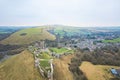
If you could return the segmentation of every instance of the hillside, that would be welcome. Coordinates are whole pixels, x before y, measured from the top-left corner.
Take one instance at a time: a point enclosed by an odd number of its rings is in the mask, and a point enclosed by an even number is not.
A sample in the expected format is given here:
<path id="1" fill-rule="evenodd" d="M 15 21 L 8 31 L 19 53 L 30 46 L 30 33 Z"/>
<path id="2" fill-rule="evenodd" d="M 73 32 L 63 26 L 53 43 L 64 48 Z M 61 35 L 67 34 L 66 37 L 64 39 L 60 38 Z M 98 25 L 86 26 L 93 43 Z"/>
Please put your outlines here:
<path id="1" fill-rule="evenodd" d="M 102 65 L 93 65 L 92 63 L 88 62 L 83 62 L 80 67 L 80 68 L 85 74 L 88 79 L 89 80 L 114 80 L 114 78 L 110 72 L 110 69 L 113 68 L 118 68 L 116 66 L 112 66 Z"/>
<path id="2" fill-rule="evenodd" d="M 70 63 L 71 59 L 74 55 L 71 55 L 71 54 L 67 56 L 63 56 L 62 58 L 58 59 L 54 59 L 54 63 L 53 61 L 54 67 L 54 79 L 57 80 L 73 80 L 73 75 L 70 71 L 68 67 L 70 66 L 68 64 Z"/>
<path id="3" fill-rule="evenodd" d="M 21 30 L 14 33 L 7 38 L 1 41 L 0 43 L 3 44 L 18 45 L 29 44 L 36 41 L 48 39 L 49 40 L 54 40 L 55 38 L 55 36 L 49 33 L 49 32 L 42 28 L 37 27 L 35 28 L 30 28 Z"/>
<path id="4" fill-rule="evenodd" d="M 91 34 L 91 32 L 82 28 L 69 26 L 58 26 L 54 27 L 54 29 L 53 33 L 56 35 L 58 35 L 59 33 L 60 37 L 66 36 L 71 37 L 69 36 L 82 35 L 80 34 L 85 35 Z"/>
<path id="5" fill-rule="evenodd" d="M 5 61 L 0 64 L 0 80 L 44 80 L 40 75 L 36 68 L 34 66 L 34 60 L 33 55 L 26 50 L 27 51 L 24 51 L 21 53 L 12 57 Z"/>

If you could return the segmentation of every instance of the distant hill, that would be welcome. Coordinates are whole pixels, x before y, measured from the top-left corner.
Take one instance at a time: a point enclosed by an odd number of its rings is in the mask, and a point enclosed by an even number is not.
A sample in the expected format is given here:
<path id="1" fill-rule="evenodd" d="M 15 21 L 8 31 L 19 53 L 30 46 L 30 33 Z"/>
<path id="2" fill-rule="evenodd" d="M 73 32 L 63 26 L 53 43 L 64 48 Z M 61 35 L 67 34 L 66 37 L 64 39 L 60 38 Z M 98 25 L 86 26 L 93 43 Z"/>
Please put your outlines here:
<path id="1" fill-rule="evenodd" d="M 18 31 L 18 30 L 28 28 L 26 27 L 20 27 L 8 26 L 0 26 L 0 34 L 4 34 L 11 33 Z"/>
<path id="2" fill-rule="evenodd" d="M 91 34 L 91 32 L 87 30 L 83 29 L 85 28 L 76 27 L 66 26 L 62 26 L 60 27 L 59 25 L 58 27 L 54 27 L 54 31 L 53 32 L 56 36 L 58 33 L 61 37 L 66 36 L 70 37 L 71 36 L 82 35 L 80 34 L 85 35 Z"/>
<path id="3" fill-rule="evenodd" d="M 18 31 L 14 33 L 7 38 L 1 41 L 0 43 L 3 44 L 18 45 L 29 44 L 36 41 L 48 39 L 46 40 L 55 40 L 55 36 L 49 33 L 46 29 L 38 27 L 35 28 L 29 28 Z"/>
<path id="4" fill-rule="evenodd" d="M 0 64 L 0 80 L 46 80 L 42 78 L 42 77 L 37 70 L 38 69 L 34 67 L 34 59 L 33 55 L 26 50 L 21 53 L 14 56 L 13 56 Z"/>

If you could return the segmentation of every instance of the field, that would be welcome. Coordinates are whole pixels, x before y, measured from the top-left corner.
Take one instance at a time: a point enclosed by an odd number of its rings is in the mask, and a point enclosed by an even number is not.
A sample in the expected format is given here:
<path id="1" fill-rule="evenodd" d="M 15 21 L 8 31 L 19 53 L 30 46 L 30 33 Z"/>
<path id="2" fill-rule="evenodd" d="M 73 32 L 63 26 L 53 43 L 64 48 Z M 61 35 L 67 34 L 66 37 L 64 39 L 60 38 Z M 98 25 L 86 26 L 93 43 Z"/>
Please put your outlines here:
<path id="1" fill-rule="evenodd" d="M 69 53 L 73 53 L 73 50 L 69 50 L 66 48 L 50 48 L 51 51 L 56 53 L 61 54 L 69 52 Z"/>
<path id="2" fill-rule="evenodd" d="M 37 69 L 37 68 L 34 67 L 34 60 L 33 55 L 26 50 L 27 51 L 23 51 L 23 52 L 12 57 L 5 61 L 0 64 L 0 80 L 46 80 L 42 78 L 39 73 Z"/>
<path id="3" fill-rule="evenodd" d="M 42 52 L 42 53 L 38 55 L 38 58 L 43 59 L 51 59 L 52 57 L 46 52 Z"/>
<path id="4" fill-rule="evenodd" d="M 47 68 L 45 67 L 50 68 L 50 65 L 49 60 L 53 58 L 46 52 L 41 52 L 43 53 L 39 54 L 38 58 L 42 59 L 44 60 L 40 60 L 40 66 L 46 71 L 45 69 Z"/>
<path id="5" fill-rule="evenodd" d="M 115 38 L 117 39 L 109 40 L 104 40 L 101 42 L 108 43 L 115 43 L 120 42 L 120 38 Z"/>
<path id="6" fill-rule="evenodd" d="M 80 28 L 76 27 L 75 29 L 75 27 L 67 26 L 68 27 L 64 26 L 58 26 L 60 27 L 55 27 L 54 30 L 54 34 L 57 34 L 55 35 L 59 34 L 60 36 L 61 37 L 66 36 L 70 36 L 68 37 L 80 34 L 90 34 L 90 32 L 86 30 L 84 30 Z"/>
<path id="7" fill-rule="evenodd" d="M 14 33 L 10 36 L 7 38 L 1 41 L 0 43 L 5 44 L 16 45 L 20 45 L 29 44 L 36 41 L 48 39 L 49 40 L 55 40 L 55 36 L 49 33 L 49 32 L 42 28 L 37 27 L 35 28 L 29 28 L 18 31 Z"/>
<path id="8" fill-rule="evenodd" d="M 89 80 L 112 80 L 114 78 L 111 73 L 110 70 L 112 68 L 119 68 L 115 66 L 99 65 L 94 65 L 89 62 L 83 62 L 81 66 L 80 67 L 80 68 L 84 73 L 88 79 Z"/>

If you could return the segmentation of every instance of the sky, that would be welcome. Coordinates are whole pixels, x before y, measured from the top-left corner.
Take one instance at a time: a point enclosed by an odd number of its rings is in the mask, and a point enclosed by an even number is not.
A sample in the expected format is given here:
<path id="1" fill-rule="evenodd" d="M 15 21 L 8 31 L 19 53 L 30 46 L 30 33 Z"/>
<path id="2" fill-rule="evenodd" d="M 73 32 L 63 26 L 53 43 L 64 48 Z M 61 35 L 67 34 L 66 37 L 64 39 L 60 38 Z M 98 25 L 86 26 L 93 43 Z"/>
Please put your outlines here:
<path id="1" fill-rule="evenodd" d="M 52 25 L 57 24 L 64 25 L 77 26 L 86 27 L 91 26 L 89 27 L 96 26 L 120 26 L 120 0 L 0 0 L 0 25 L 15 26 L 33 26 L 48 25 Z"/>

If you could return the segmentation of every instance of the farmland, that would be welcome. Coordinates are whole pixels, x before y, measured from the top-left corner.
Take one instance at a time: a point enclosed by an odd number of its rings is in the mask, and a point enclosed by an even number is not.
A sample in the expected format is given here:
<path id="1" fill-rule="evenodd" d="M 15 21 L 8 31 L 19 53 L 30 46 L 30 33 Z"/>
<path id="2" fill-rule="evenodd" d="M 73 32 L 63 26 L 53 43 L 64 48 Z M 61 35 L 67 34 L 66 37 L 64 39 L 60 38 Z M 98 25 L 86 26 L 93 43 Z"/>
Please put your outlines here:
<path id="1" fill-rule="evenodd" d="M 59 34 L 61 38 L 64 36 L 68 36 L 68 37 L 82 34 L 84 35 L 88 34 L 92 34 L 90 32 L 81 28 L 75 27 L 77 28 L 75 28 L 71 26 L 65 26 L 67 27 L 63 26 L 65 27 L 61 26 L 63 27 L 60 26 L 59 27 L 55 27 L 54 30 L 54 34 L 57 35 Z"/>

